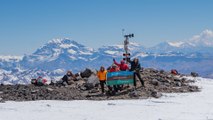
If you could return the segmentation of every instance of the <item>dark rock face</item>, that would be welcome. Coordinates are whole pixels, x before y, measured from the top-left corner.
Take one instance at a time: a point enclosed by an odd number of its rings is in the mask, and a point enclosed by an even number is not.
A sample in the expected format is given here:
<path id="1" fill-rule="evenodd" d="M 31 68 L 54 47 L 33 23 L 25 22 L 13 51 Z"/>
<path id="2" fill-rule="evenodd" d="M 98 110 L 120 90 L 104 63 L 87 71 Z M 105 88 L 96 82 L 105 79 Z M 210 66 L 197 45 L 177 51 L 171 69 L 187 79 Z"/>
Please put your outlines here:
<path id="1" fill-rule="evenodd" d="M 121 90 L 112 94 L 101 94 L 101 92 L 98 80 L 94 74 L 89 72 L 91 70 L 86 70 L 87 74 L 83 74 L 84 78 L 80 78 L 69 85 L 64 86 L 57 83 L 53 83 L 49 85 L 40 86 L 30 85 L 0 85 L 0 102 L 9 101 L 7 100 L 17 101 L 21 101 L 44 100 L 104 100 L 127 99 L 145 99 L 151 97 L 158 98 L 162 96 L 162 93 L 175 93 L 194 92 L 198 92 L 199 88 L 190 84 L 195 81 L 189 80 L 177 76 L 165 71 L 160 71 L 146 68 L 141 72 L 141 76 L 145 83 L 145 87 L 141 87 L 140 81 L 138 79 L 136 88 L 132 85 L 124 85 Z M 108 91 L 108 89 L 105 85 L 105 90 Z"/>
<path id="2" fill-rule="evenodd" d="M 191 76 L 194 77 L 198 77 L 199 75 L 199 74 L 195 72 L 191 72 Z"/>

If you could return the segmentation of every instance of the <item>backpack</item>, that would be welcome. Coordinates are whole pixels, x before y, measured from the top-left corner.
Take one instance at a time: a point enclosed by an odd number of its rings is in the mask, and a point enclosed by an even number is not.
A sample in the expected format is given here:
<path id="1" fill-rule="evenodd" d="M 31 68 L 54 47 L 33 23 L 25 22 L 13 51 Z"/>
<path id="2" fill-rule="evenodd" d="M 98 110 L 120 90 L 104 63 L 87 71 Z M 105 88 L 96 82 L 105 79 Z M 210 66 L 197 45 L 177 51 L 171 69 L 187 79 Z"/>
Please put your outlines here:
<path id="1" fill-rule="evenodd" d="M 177 70 L 176 69 L 172 69 L 171 72 L 171 74 L 176 75 L 178 75 L 179 74 Z"/>

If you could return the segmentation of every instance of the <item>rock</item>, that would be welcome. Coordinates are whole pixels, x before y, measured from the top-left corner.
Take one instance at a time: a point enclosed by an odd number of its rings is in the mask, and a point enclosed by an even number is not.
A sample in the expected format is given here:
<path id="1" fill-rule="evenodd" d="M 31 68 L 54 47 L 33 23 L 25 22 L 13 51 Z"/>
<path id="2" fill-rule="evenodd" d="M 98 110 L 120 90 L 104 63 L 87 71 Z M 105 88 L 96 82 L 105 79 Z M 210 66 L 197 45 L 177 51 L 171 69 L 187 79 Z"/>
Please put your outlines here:
<path id="1" fill-rule="evenodd" d="M 198 77 L 199 75 L 199 74 L 195 72 L 191 72 L 191 76 L 194 77 Z"/>
<path id="2" fill-rule="evenodd" d="M 198 86 L 189 86 L 189 91 L 191 92 L 195 92 L 199 91 L 199 90 Z"/>
<path id="3" fill-rule="evenodd" d="M 189 92 L 195 92 L 200 90 L 197 86 L 192 86 L 191 82 L 193 81 L 175 76 L 165 71 L 160 71 L 156 74 L 157 70 L 144 69 L 144 70 L 141 74 L 142 78 L 144 81 L 146 87 L 141 89 L 139 86 L 135 89 L 138 91 L 133 91 L 134 88 L 131 84 L 130 87 L 124 87 L 127 85 L 124 85 L 123 90 L 116 92 L 112 90 L 107 91 L 109 88 L 105 87 L 107 92 L 105 95 L 101 96 L 98 94 L 101 92 L 98 79 L 94 73 L 97 73 L 92 71 L 92 73 L 89 77 L 79 78 L 78 81 L 74 81 L 74 83 L 70 85 L 63 86 L 62 83 L 55 83 L 52 85 L 43 86 L 25 85 L 8 85 L 0 86 L 0 98 L 1 98 L 5 101 L 18 101 L 41 100 L 105 100 L 128 99 L 135 99 L 142 98 L 146 99 L 151 97 L 158 98 L 162 96 L 161 92 L 162 93 Z M 139 80 L 137 80 L 137 85 L 141 84 Z"/>
<path id="4" fill-rule="evenodd" d="M 160 73 L 163 74 L 166 72 L 164 70 L 160 70 Z"/>
<path id="5" fill-rule="evenodd" d="M 90 90 L 94 88 L 94 85 L 91 83 L 86 83 L 84 87 L 87 89 L 85 90 Z"/>
<path id="6" fill-rule="evenodd" d="M 180 82 L 182 80 L 179 78 L 174 78 L 174 81 L 176 81 Z"/>
<path id="7" fill-rule="evenodd" d="M 114 103 L 109 103 L 106 105 L 113 106 L 117 104 Z"/>
<path id="8" fill-rule="evenodd" d="M 83 86 L 80 86 L 80 90 L 85 91 L 87 90 L 87 88 Z"/>
<path id="9" fill-rule="evenodd" d="M 99 91 L 100 90 L 93 89 L 88 92 L 90 93 L 98 93 Z"/>
<path id="10" fill-rule="evenodd" d="M 153 79 L 151 82 L 151 84 L 155 85 L 156 86 L 160 85 L 159 84 L 158 80 L 157 79 Z"/>
<path id="11" fill-rule="evenodd" d="M 51 92 L 55 90 L 51 88 L 47 88 L 47 90 Z"/>
<path id="12" fill-rule="evenodd" d="M 97 75 L 92 74 L 87 80 L 85 84 L 85 88 L 86 86 L 87 90 L 91 90 L 92 89 L 98 84 L 99 84 L 99 79 L 95 76 Z"/>
<path id="13" fill-rule="evenodd" d="M 164 85 L 168 87 L 172 84 L 165 82 Z"/>
<path id="14" fill-rule="evenodd" d="M 92 83 L 93 85 L 94 86 L 99 83 L 99 81 L 98 77 L 94 74 L 93 74 L 88 78 L 87 83 Z"/>
<path id="15" fill-rule="evenodd" d="M 162 78 L 159 78 L 158 81 L 161 82 L 167 82 L 167 80 Z"/>
<path id="16" fill-rule="evenodd" d="M 139 97 L 139 95 L 137 91 L 135 90 L 131 92 L 130 91 L 129 96 L 130 98 L 134 98 Z"/>
<path id="17" fill-rule="evenodd" d="M 4 102 L 3 98 L 0 97 L 0 103 L 5 103 L 5 100 Z"/>
<path id="18" fill-rule="evenodd" d="M 85 78 L 87 78 L 91 76 L 92 72 L 93 71 L 87 68 L 82 72 L 81 71 L 80 76 L 83 78 L 87 77 Z"/>
<path id="19" fill-rule="evenodd" d="M 31 90 L 31 93 L 34 94 L 38 92 L 40 90 Z"/>
<path id="20" fill-rule="evenodd" d="M 163 95 L 155 90 L 154 89 L 151 93 L 152 97 L 159 98 Z"/>
<path id="21" fill-rule="evenodd" d="M 176 86 L 181 87 L 181 82 L 176 82 Z"/>
<path id="22" fill-rule="evenodd" d="M 181 81 L 184 82 L 188 79 L 185 78 L 182 78 Z"/>

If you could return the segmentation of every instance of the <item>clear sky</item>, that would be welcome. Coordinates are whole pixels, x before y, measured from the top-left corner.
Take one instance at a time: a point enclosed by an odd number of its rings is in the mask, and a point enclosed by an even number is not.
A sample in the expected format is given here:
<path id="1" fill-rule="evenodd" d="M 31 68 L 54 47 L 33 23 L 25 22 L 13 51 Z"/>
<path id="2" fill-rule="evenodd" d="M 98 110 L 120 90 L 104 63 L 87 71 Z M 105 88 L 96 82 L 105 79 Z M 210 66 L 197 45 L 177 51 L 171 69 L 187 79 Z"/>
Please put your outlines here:
<path id="1" fill-rule="evenodd" d="M 192 36 L 201 32 L 206 29 L 213 29 L 213 0 L 0 0 L 0 55 L 18 55 L 29 54 L 35 51 L 39 47 L 48 41 L 54 38 L 71 38 L 84 45 L 95 48 L 105 45 L 117 44 L 122 43 L 123 38 L 121 33 L 122 29 L 126 29 L 126 33 L 135 33 L 135 37 L 131 40 L 142 44 L 145 46 L 152 46 L 164 41 L 172 41 L 183 40 L 192 37 Z"/>

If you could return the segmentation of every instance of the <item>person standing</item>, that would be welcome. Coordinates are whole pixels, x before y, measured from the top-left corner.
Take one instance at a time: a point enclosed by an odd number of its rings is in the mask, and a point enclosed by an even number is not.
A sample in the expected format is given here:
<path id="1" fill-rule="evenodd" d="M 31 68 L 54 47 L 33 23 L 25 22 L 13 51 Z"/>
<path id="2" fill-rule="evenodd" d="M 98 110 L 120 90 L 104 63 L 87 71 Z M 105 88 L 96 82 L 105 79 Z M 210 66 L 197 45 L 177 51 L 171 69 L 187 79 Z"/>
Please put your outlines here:
<path id="1" fill-rule="evenodd" d="M 124 60 L 121 60 L 120 64 L 115 61 L 117 60 L 113 59 L 114 64 L 118 66 L 119 67 L 121 71 L 125 71 L 129 70 L 129 68 L 127 64 L 126 64 Z"/>
<path id="2" fill-rule="evenodd" d="M 101 66 L 99 71 L 98 71 L 97 75 L 99 79 L 102 92 L 103 95 L 104 93 L 105 90 L 104 89 L 104 84 L 106 84 L 106 76 L 107 72 L 103 66 Z"/>
<path id="3" fill-rule="evenodd" d="M 124 60 L 122 60 L 121 59 L 120 64 L 115 61 L 117 60 L 113 59 L 115 65 L 117 65 L 119 67 L 120 71 L 128 71 L 129 69 L 128 65 L 126 64 Z M 117 86 L 118 90 L 122 91 L 121 90 L 123 89 L 123 85 L 119 85 Z M 129 86 L 128 84 L 127 86 Z"/>
<path id="4" fill-rule="evenodd" d="M 142 85 L 142 87 L 144 87 L 144 83 L 143 79 L 142 79 L 140 74 L 141 66 L 139 62 L 139 59 L 138 58 L 134 58 L 134 59 L 132 62 L 131 60 L 129 61 L 131 65 L 131 67 L 130 71 L 133 71 L 134 73 L 134 85 L 136 88 L 136 75 L 138 77 Z"/>

